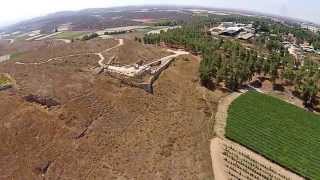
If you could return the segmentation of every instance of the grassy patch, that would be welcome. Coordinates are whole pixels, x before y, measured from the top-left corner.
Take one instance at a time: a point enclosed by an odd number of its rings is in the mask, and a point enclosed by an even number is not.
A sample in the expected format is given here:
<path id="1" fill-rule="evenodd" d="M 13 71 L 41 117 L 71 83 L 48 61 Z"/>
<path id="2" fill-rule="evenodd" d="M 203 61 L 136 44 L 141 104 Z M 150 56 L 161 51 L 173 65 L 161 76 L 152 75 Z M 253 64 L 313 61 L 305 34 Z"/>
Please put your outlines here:
<path id="1" fill-rule="evenodd" d="M 4 85 L 10 83 L 10 79 L 3 75 L 0 75 L 0 85 Z"/>
<path id="2" fill-rule="evenodd" d="M 255 92 L 248 92 L 237 99 L 233 102 L 229 110 L 227 123 L 226 134 L 227 138 L 231 139 L 255 151 L 289 169 L 301 175 L 311 179 L 320 179 L 320 116 L 314 114 L 278 99 Z"/>
<path id="3" fill-rule="evenodd" d="M 59 39 L 70 39 L 70 40 L 74 38 L 77 38 L 83 35 L 87 34 L 87 32 L 79 31 L 65 31 L 67 32 L 63 32 L 55 36 L 54 37 L 54 38 Z"/>

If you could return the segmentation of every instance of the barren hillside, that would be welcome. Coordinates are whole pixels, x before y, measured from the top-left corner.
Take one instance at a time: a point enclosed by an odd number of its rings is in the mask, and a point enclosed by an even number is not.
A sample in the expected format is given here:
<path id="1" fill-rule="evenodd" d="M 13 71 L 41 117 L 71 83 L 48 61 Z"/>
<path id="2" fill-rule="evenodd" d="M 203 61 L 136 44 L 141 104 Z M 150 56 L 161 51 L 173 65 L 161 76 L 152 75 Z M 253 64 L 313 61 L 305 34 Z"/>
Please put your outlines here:
<path id="1" fill-rule="evenodd" d="M 117 57 L 117 61 L 121 64 L 132 64 L 137 62 L 141 60 L 143 60 L 145 63 L 150 62 L 165 56 L 170 55 L 170 53 L 160 48 L 156 48 L 152 46 L 148 45 L 144 45 L 140 43 L 129 40 L 125 40 L 124 45 L 119 48 L 112 50 L 111 52 L 105 53 L 105 55 L 110 56 L 114 55 Z"/>
<path id="2" fill-rule="evenodd" d="M 212 122 L 209 118 L 214 117 L 215 109 L 219 97 L 224 95 L 220 92 L 210 92 L 200 87 L 198 80 L 199 60 L 189 55 L 187 59 L 182 57 L 177 59 L 160 77 L 154 86 L 154 94 L 149 94 L 140 89 L 126 86 L 104 74 L 96 75 L 89 70 L 90 64 L 97 61 L 96 57 L 74 58 L 50 63 L 38 66 L 24 65 L 19 66 L 10 61 L 0 65 L 0 71 L 7 72 L 17 80 L 17 88 L 0 92 L 0 141 L 2 145 L 0 149 L 0 162 L 6 164 L 0 164 L 0 179 L 39 179 L 43 176 L 47 179 L 212 179 L 211 160 L 209 150 L 209 141 L 211 137 Z M 151 51 L 146 57 L 154 59 L 162 55 Z M 140 57 L 142 52 L 132 50 L 132 56 L 125 55 L 125 57 Z M 47 108 L 39 104 L 47 105 L 56 101 L 60 105 Z"/>

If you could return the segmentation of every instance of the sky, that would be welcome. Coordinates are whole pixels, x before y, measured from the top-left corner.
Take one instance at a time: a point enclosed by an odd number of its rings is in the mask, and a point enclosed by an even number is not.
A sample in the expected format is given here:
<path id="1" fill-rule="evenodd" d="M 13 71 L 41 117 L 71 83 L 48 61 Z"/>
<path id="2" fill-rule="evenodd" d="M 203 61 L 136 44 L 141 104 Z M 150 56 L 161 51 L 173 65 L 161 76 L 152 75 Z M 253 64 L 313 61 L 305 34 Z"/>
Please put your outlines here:
<path id="1" fill-rule="evenodd" d="M 320 13 L 319 9 L 320 5 L 320 0 L 173 0 L 101 0 L 1 0 L 0 13 L 0 26 L 11 24 L 16 22 L 34 17 L 42 16 L 53 12 L 69 10 L 77 10 L 89 8 L 101 8 L 117 6 L 138 5 L 194 5 L 207 7 L 226 8 L 249 10 L 274 14 L 303 19 L 315 22 L 320 24 Z"/>

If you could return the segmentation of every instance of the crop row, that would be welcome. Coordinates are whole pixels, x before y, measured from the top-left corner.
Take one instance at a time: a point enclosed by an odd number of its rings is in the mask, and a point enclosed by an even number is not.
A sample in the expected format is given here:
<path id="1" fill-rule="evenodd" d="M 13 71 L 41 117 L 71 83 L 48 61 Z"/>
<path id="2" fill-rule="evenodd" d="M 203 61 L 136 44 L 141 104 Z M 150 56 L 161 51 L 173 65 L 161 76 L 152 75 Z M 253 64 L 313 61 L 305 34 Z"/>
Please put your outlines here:
<path id="1" fill-rule="evenodd" d="M 319 139 L 320 135 L 320 116 L 311 113 L 275 98 L 255 92 L 248 92 L 237 99 L 233 102 L 229 110 L 228 115 L 226 131 L 226 137 L 243 145 L 277 163 L 309 179 L 320 179 L 320 143 Z"/>
<path id="2" fill-rule="evenodd" d="M 223 153 L 225 162 L 228 169 L 228 173 L 232 176 L 232 174 L 237 174 L 238 178 L 243 179 L 241 178 L 248 179 L 252 179 L 273 180 L 287 180 L 290 178 L 288 178 L 283 175 L 278 173 L 273 169 L 269 166 L 263 165 L 265 164 L 260 163 L 252 158 L 247 154 L 246 153 L 239 150 L 238 150 L 232 146 L 225 145 L 224 151 Z M 231 174 L 229 173 L 234 172 Z"/>

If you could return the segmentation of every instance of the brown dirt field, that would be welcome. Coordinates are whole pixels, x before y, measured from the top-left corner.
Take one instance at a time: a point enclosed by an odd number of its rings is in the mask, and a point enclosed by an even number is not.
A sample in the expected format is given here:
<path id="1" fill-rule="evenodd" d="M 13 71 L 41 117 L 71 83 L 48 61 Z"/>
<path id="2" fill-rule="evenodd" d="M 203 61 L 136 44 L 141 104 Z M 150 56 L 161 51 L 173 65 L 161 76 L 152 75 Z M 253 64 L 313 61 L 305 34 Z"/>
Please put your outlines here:
<path id="1" fill-rule="evenodd" d="M 40 52 L 39 49 L 32 50 L 25 52 L 19 54 L 14 60 L 24 62 L 37 62 L 46 60 L 51 58 L 75 54 L 100 52 L 111 47 L 115 46 L 118 42 L 116 40 L 108 39 L 110 40 L 92 39 L 94 40 L 84 41 L 76 41 L 73 43 L 67 44 L 62 42 L 52 41 L 49 42 L 46 47 L 41 48 Z"/>
<path id="2" fill-rule="evenodd" d="M 136 42 L 129 40 L 124 40 L 124 45 L 119 48 L 117 48 L 107 53 L 104 53 L 104 55 L 109 56 L 114 55 L 117 57 L 117 61 L 121 64 L 133 64 L 141 60 L 142 60 L 146 63 L 151 62 L 165 56 L 172 55 L 164 49 L 156 48 L 153 46 L 149 45 L 145 45 L 141 43 Z"/>
<path id="3" fill-rule="evenodd" d="M 37 50 L 41 48 L 47 47 L 50 43 L 49 41 L 16 41 L 12 44 L 8 44 L 10 43 L 3 41 L 5 40 L 0 40 L 0 55 L 11 54 L 19 52 L 24 52 L 28 51 Z M 61 41 L 60 44 L 62 44 Z"/>
<path id="4" fill-rule="evenodd" d="M 90 63 L 98 61 L 94 57 L 71 59 L 53 62 L 37 66 L 25 65 L 19 66 L 10 61 L 0 65 L 0 72 L 8 72 L 17 82 L 18 88 L 0 92 L 0 143 L 0 179 L 137 179 L 213 179 L 209 147 L 211 137 L 212 124 L 209 120 L 215 113 L 218 100 L 224 93 L 207 91 L 199 86 L 198 78 L 198 71 L 199 61 L 189 55 L 189 61 L 179 57 L 160 77 L 154 86 L 154 95 L 149 94 L 141 89 L 128 87 L 109 77 L 102 75 L 98 76 L 87 70 Z M 21 97 L 30 94 L 48 96 L 57 99 L 62 105 L 46 109 L 37 104 L 27 102 Z M 121 58 L 130 57 L 139 58 L 145 52 L 124 50 L 123 54 L 130 53 Z M 158 54 L 154 53 L 149 56 L 155 59 Z"/>

